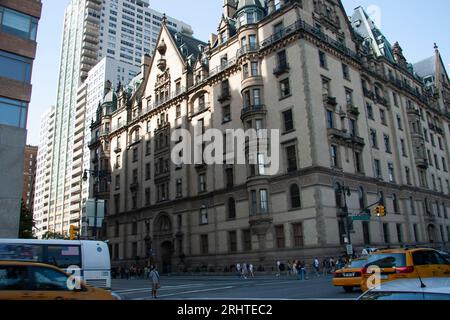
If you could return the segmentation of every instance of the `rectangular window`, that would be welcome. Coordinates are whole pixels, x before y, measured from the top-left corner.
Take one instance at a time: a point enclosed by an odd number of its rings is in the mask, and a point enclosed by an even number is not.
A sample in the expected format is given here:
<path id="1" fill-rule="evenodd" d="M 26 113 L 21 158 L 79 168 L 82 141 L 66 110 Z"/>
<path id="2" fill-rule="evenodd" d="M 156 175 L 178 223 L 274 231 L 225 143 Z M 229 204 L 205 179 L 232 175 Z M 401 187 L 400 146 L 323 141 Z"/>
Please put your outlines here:
<path id="1" fill-rule="evenodd" d="M 207 191 L 206 184 L 206 174 L 199 174 L 198 179 L 199 192 L 205 192 Z"/>
<path id="2" fill-rule="evenodd" d="M 349 80 L 350 80 L 350 73 L 348 65 L 344 64 L 342 64 L 342 68 L 343 74 L 344 79 Z"/>
<path id="3" fill-rule="evenodd" d="M 36 40 L 37 29 L 38 23 L 38 19 L 11 9 L 5 8 L 2 7 L 3 11 L 3 18 L 0 14 L 0 20 L 1 24 L 0 29 L 3 32 L 8 33 L 15 36 L 27 39 L 34 41 Z"/>
<path id="4" fill-rule="evenodd" d="M 334 128 L 334 112 L 330 110 L 326 110 L 326 118 L 327 128 L 330 129 Z"/>
<path id="5" fill-rule="evenodd" d="M 366 106 L 367 110 L 368 118 L 372 120 L 374 120 L 373 106 L 369 103 L 368 102 Z"/>
<path id="6" fill-rule="evenodd" d="M 260 192 L 260 213 L 263 214 L 267 214 L 268 212 L 268 193 L 266 189 L 261 189 Z"/>
<path id="7" fill-rule="evenodd" d="M 384 140 L 385 150 L 387 153 L 391 153 L 390 138 L 388 135 L 384 134 Z"/>
<path id="8" fill-rule="evenodd" d="M 287 110 L 282 113 L 283 117 L 284 129 L 285 132 L 288 132 L 294 130 L 294 127 L 292 110 Z"/>
<path id="9" fill-rule="evenodd" d="M 447 172 L 448 171 L 446 161 L 444 157 L 441 158 L 442 162 L 442 165 L 443 171 Z"/>
<path id="10" fill-rule="evenodd" d="M 200 224 L 205 225 L 203 224 L 208 224 L 208 212 L 206 207 L 204 206 L 203 206 L 200 211 Z"/>
<path id="11" fill-rule="evenodd" d="M 283 50 L 277 53 L 278 70 L 285 70 L 288 66 L 287 61 L 287 57 L 286 52 L 287 51 Z"/>
<path id="12" fill-rule="evenodd" d="M 381 122 L 383 125 L 387 125 L 386 114 L 386 113 L 384 109 L 380 109 L 380 118 Z"/>
<path id="13" fill-rule="evenodd" d="M 150 188 L 146 188 L 145 191 L 145 205 L 148 206 L 149 206 L 151 201 L 150 198 Z"/>
<path id="14" fill-rule="evenodd" d="M 138 148 L 134 148 L 133 150 L 133 154 L 132 159 L 133 157 L 133 162 L 137 162 L 138 160 Z"/>
<path id="15" fill-rule="evenodd" d="M 400 139 L 401 145 L 402 155 L 405 157 L 407 157 L 407 153 L 406 148 L 405 141 L 404 139 Z"/>
<path id="16" fill-rule="evenodd" d="M 151 164 L 150 163 L 146 163 L 145 168 L 145 180 L 150 180 L 151 174 L 151 169 L 150 171 L 151 166 L 150 168 Z"/>
<path id="17" fill-rule="evenodd" d="M 323 51 L 319 51 L 319 56 L 320 66 L 325 69 L 327 69 L 327 64 L 326 55 Z"/>
<path id="18" fill-rule="evenodd" d="M 251 193 L 251 211 L 252 215 L 256 215 L 258 213 L 257 210 L 257 194 L 255 190 L 252 190 Z"/>
<path id="19" fill-rule="evenodd" d="M 252 230 L 246 229 L 248 230 L 243 230 L 242 234 L 243 238 L 243 250 L 246 251 L 251 251 L 252 249 L 251 231 Z"/>
<path id="20" fill-rule="evenodd" d="M 288 172 L 295 172 L 298 170 L 297 159 L 297 154 L 295 145 L 292 145 L 287 147 L 286 148 L 287 168 Z"/>
<path id="21" fill-rule="evenodd" d="M 284 226 L 282 225 L 278 225 L 280 226 L 275 226 L 276 247 L 277 248 L 282 249 L 280 248 L 285 248 L 285 243 Z"/>
<path id="22" fill-rule="evenodd" d="M 354 153 L 355 161 L 355 169 L 357 173 L 362 173 L 364 172 L 363 165 L 362 156 L 360 152 L 356 152 Z"/>
<path id="23" fill-rule="evenodd" d="M 229 234 L 229 248 L 230 252 L 237 252 L 237 236 L 236 231 L 230 231 Z"/>
<path id="24" fill-rule="evenodd" d="M 290 96 L 291 94 L 289 79 L 290 78 L 283 79 L 285 80 L 280 81 L 280 97 L 283 98 Z"/>
<path id="25" fill-rule="evenodd" d="M 294 247 L 298 248 L 299 247 L 303 247 L 304 245 L 303 231 L 303 227 L 302 223 L 296 223 L 294 224 L 293 225 L 293 243 Z"/>
<path id="26" fill-rule="evenodd" d="M 150 155 L 151 153 L 151 141 L 146 141 L 145 150 L 146 156 Z"/>
<path id="27" fill-rule="evenodd" d="M 120 213 L 120 195 L 118 194 L 116 195 L 114 195 L 114 205 L 115 213 L 118 214 Z M 117 234 L 116 237 L 118 236 Z"/>
<path id="28" fill-rule="evenodd" d="M 249 42 L 249 47 L 252 51 L 253 50 L 257 49 L 257 42 L 256 35 L 250 35 L 248 36 Z"/>
<path id="29" fill-rule="evenodd" d="M 388 163 L 388 169 L 389 181 L 391 182 L 395 182 L 395 178 L 394 165 L 392 163 Z"/>
<path id="30" fill-rule="evenodd" d="M 376 130 L 372 129 L 370 129 L 370 133 L 371 147 L 377 149 L 378 149 L 378 145 L 377 134 Z"/>
<path id="31" fill-rule="evenodd" d="M 253 105 L 256 106 L 260 106 L 262 105 L 261 100 L 261 96 L 260 91 L 261 93 L 260 89 L 254 89 L 252 90 L 253 96 Z"/>
<path id="32" fill-rule="evenodd" d="M 374 161 L 374 166 L 375 176 L 380 179 L 382 179 L 381 167 L 380 160 L 376 159 Z"/>
<path id="33" fill-rule="evenodd" d="M 202 235 L 201 234 L 200 241 L 201 241 L 200 246 L 201 250 L 201 254 L 208 254 L 209 252 L 209 250 L 208 235 L 206 234 Z"/>
<path id="34" fill-rule="evenodd" d="M 402 120 L 400 115 L 397 115 L 397 120 L 398 128 L 399 130 L 403 130 Z"/>
<path id="35" fill-rule="evenodd" d="M 259 71 L 258 62 L 251 62 L 251 76 L 256 77 L 254 76 L 259 76 Z"/>
<path id="36" fill-rule="evenodd" d="M 26 83 L 30 83 L 31 79 L 31 70 L 32 60 L 18 55 L 6 52 L 7 51 L 0 50 L 0 76 L 11 79 L 21 82 Z"/>
<path id="37" fill-rule="evenodd" d="M 222 119 L 223 123 L 225 123 L 231 121 L 231 106 L 229 105 L 222 107 Z"/>
<path id="38" fill-rule="evenodd" d="M 118 190 L 120 189 L 120 174 L 118 174 L 117 176 L 116 174 L 115 181 L 115 189 Z"/>
<path id="39" fill-rule="evenodd" d="M 339 163 L 338 148 L 336 145 L 332 145 L 330 148 L 331 160 L 331 166 L 336 168 L 339 167 Z"/>
<path id="40" fill-rule="evenodd" d="M 411 177 L 410 168 L 407 166 L 405 166 L 405 169 L 406 181 L 408 185 L 411 185 Z"/>
<path id="41" fill-rule="evenodd" d="M 176 184 L 176 197 L 182 197 L 182 179 L 177 179 Z"/>
<path id="42" fill-rule="evenodd" d="M 22 128 L 26 128 L 27 113 L 28 103 L 22 101 L 16 100 L 0 97 L 0 124 Z"/>

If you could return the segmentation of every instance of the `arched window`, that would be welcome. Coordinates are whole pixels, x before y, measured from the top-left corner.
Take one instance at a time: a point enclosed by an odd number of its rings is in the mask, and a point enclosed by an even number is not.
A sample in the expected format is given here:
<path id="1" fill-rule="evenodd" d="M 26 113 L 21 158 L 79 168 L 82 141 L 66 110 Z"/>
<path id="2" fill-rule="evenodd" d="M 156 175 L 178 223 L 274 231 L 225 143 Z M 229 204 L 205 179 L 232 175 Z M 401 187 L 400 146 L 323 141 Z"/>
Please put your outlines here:
<path id="1" fill-rule="evenodd" d="M 335 186 L 335 191 L 336 207 L 339 208 L 343 208 L 342 190 L 340 183 L 336 183 Z"/>
<path id="2" fill-rule="evenodd" d="M 236 218 L 236 206 L 235 199 L 231 197 L 228 200 L 228 219 L 232 220 Z"/>
<path id="3" fill-rule="evenodd" d="M 364 188 L 362 186 L 358 188 L 358 194 L 360 209 L 363 210 L 367 207 L 366 203 L 365 194 Z"/>
<path id="4" fill-rule="evenodd" d="M 297 184 L 292 184 L 290 187 L 290 200 L 291 208 L 299 208 L 301 207 L 301 203 L 300 190 Z"/>

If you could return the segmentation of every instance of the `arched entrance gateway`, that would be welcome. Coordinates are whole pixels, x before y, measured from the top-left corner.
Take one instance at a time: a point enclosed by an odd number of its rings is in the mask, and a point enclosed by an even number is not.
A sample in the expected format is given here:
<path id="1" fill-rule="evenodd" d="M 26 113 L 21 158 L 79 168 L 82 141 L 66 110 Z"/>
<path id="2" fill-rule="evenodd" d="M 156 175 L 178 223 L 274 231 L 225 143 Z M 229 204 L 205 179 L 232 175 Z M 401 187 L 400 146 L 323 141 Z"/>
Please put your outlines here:
<path id="1" fill-rule="evenodd" d="M 156 252 L 156 264 L 161 273 L 170 273 L 172 270 L 173 259 L 174 249 L 173 240 L 174 238 L 173 233 L 172 222 L 169 215 L 166 213 L 160 213 L 155 220 L 154 225 L 154 236 Z"/>

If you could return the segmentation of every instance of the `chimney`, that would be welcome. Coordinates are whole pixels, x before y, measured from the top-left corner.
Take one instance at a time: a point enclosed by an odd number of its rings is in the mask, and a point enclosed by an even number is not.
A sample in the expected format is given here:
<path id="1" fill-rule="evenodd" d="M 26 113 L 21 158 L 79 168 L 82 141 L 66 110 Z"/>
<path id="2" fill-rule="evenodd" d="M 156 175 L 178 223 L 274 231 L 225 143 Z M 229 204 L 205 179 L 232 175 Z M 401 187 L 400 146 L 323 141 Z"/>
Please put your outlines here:
<path id="1" fill-rule="evenodd" d="M 149 72 L 150 71 L 151 57 L 149 54 L 145 54 L 142 56 L 141 65 L 141 73 L 143 78 L 145 79 Z"/>
<path id="2" fill-rule="evenodd" d="M 224 0 L 224 4 L 223 6 L 224 12 L 224 16 L 229 18 L 233 18 L 236 12 L 237 7 L 236 0 Z"/>

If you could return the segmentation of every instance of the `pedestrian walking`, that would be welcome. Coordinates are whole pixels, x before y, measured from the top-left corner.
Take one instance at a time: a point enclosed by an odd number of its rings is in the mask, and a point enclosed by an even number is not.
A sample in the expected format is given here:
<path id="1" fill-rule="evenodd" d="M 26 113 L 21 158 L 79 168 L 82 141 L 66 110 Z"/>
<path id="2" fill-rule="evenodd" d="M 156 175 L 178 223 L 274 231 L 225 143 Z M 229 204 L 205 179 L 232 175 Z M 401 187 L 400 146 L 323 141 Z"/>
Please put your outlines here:
<path id="1" fill-rule="evenodd" d="M 279 261 L 276 262 L 277 268 L 277 272 L 276 276 L 279 277 L 281 273 L 281 262 Z"/>
<path id="2" fill-rule="evenodd" d="M 329 261 L 331 275 L 332 274 L 335 272 L 336 265 L 335 262 L 334 257 L 331 257 Z"/>
<path id="3" fill-rule="evenodd" d="M 247 264 L 244 262 L 242 265 L 242 277 L 245 279 L 247 279 L 247 274 L 248 270 L 247 268 Z"/>
<path id="4" fill-rule="evenodd" d="M 157 299 L 157 291 L 160 287 L 160 277 L 158 272 L 156 266 L 151 266 L 150 278 L 152 282 L 152 298 Z"/>
<path id="5" fill-rule="evenodd" d="M 322 262 L 323 275 L 325 278 L 328 274 L 329 266 L 329 260 L 326 258 L 324 258 Z"/>
<path id="6" fill-rule="evenodd" d="M 292 275 L 293 277 L 298 276 L 298 268 L 297 270 L 298 261 L 296 260 L 294 260 L 292 264 Z"/>
<path id="7" fill-rule="evenodd" d="M 303 262 L 297 262 L 297 264 L 298 280 L 306 280 L 306 272 L 305 263 Z"/>
<path id="8" fill-rule="evenodd" d="M 320 263 L 318 258 L 315 258 L 313 262 L 313 268 L 316 275 L 318 278 L 320 275 L 319 273 L 320 269 Z"/>
<path id="9" fill-rule="evenodd" d="M 254 278 L 253 264 L 249 264 L 249 276 L 252 278 Z"/>
<path id="10" fill-rule="evenodd" d="M 236 266 L 236 271 L 239 278 L 241 278 L 241 267 L 240 263 L 237 263 Z"/>

